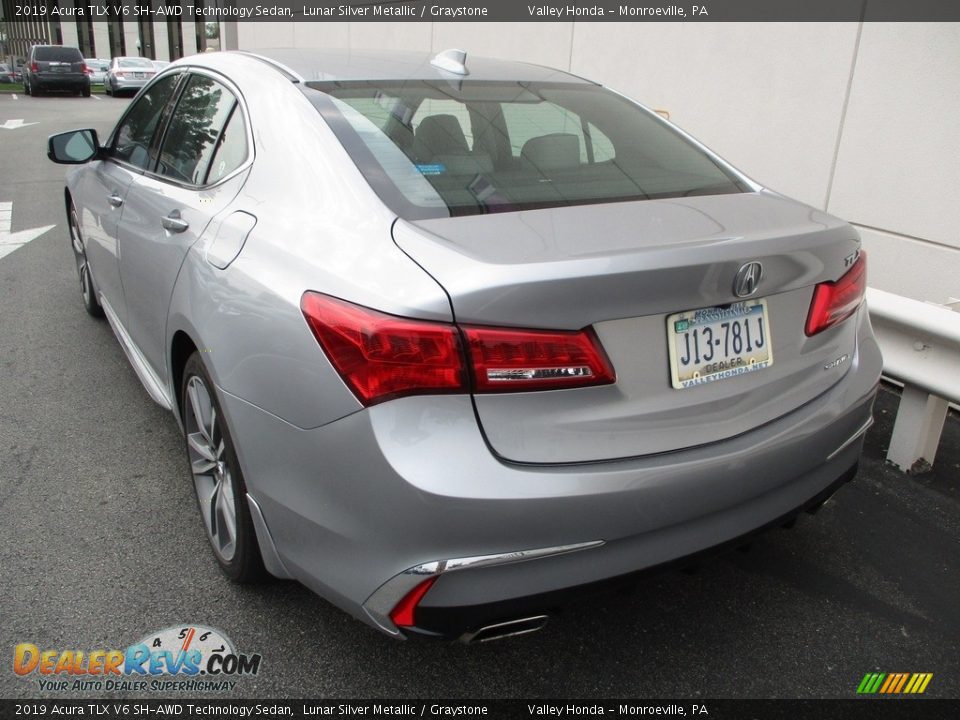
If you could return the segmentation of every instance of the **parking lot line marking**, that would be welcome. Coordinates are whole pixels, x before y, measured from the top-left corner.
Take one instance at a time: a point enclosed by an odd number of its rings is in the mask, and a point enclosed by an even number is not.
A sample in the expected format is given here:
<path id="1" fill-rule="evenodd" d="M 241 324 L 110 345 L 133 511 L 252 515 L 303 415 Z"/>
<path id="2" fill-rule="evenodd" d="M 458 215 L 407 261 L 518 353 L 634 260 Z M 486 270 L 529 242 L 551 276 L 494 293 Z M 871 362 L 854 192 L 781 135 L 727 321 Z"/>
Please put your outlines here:
<path id="1" fill-rule="evenodd" d="M 100 101 L 101 99 L 99 96 L 95 95 L 91 95 L 92 98 L 97 101 Z"/>

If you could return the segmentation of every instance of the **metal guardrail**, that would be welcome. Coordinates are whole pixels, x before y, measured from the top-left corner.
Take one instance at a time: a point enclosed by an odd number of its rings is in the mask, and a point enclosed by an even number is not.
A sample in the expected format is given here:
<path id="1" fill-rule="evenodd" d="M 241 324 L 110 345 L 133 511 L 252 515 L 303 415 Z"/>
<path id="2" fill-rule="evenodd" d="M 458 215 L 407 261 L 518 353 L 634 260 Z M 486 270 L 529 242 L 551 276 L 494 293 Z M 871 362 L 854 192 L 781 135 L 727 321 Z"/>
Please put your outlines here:
<path id="1" fill-rule="evenodd" d="M 950 402 L 960 403 L 960 314 L 944 306 L 929 304 L 872 288 L 867 289 L 867 303 L 874 330 L 883 354 L 885 376 L 902 382 L 904 387 L 886 459 L 905 472 L 921 472 L 933 464 Z"/>

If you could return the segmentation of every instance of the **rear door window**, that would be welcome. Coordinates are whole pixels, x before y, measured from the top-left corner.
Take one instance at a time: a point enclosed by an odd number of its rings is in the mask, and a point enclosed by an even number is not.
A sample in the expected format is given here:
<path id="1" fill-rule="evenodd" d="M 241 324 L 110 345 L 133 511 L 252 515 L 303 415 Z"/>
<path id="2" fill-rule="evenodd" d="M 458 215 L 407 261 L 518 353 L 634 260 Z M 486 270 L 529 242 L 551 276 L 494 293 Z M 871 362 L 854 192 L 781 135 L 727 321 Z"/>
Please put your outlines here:
<path id="1" fill-rule="evenodd" d="M 201 185 L 205 183 L 211 159 L 218 148 L 218 143 L 238 101 L 228 89 L 208 76 L 196 74 L 191 76 L 176 105 L 164 137 L 156 170 L 157 174 L 184 184 Z"/>

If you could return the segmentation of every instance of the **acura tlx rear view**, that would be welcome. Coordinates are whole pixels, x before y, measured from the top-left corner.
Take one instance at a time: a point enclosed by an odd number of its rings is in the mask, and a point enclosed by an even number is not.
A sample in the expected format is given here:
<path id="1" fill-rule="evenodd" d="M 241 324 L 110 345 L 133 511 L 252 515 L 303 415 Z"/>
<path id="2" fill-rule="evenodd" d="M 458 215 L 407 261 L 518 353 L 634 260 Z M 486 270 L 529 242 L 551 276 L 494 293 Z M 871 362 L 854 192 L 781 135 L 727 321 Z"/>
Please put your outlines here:
<path id="1" fill-rule="evenodd" d="M 732 543 L 817 506 L 854 476 L 882 365 L 863 302 L 867 262 L 855 229 L 838 218 L 759 186 L 656 114 L 594 83 L 551 68 L 465 56 L 300 50 L 209 53 L 179 60 L 147 79 L 102 148 L 93 129 L 52 136 L 48 157 L 72 165 L 64 198 L 84 306 L 92 316 L 105 316 L 149 394 L 178 418 L 205 534 L 225 575 L 243 583 L 268 573 L 300 581 L 362 621 L 392 636 L 482 640 L 536 631 L 570 593 Z"/>

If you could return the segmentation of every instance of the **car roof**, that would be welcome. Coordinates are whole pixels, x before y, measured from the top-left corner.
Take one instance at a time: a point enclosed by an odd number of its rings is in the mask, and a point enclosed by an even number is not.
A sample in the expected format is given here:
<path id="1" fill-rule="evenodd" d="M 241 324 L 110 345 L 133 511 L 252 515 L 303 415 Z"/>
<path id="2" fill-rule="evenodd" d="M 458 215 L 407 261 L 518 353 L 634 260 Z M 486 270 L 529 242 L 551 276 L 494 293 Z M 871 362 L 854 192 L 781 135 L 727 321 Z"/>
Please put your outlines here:
<path id="1" fill-rule="evenodd" d="M 430 63 L 436 54 L 419 52 L 346 49 L 304 49 L 279 48 L 275 49 L 260 49 L 251 52 L 231 51 L 225 54 L 239 54 L 258 59 L 271 65 L 300 81 L 420 80 L 458 80 L 461 76 L 441 70 Z M 587 83 L 584 79 L 557 69 L 526 63 L 473 56 L 468 54 L 465 65 L 470 74 L 462 77 L 472 80 L 526 81 L 543 81 Z M 226 53 L 212 53 L 192 56 L 189 63 L 197 65 L 216 64 L 214 56 Z"/>

